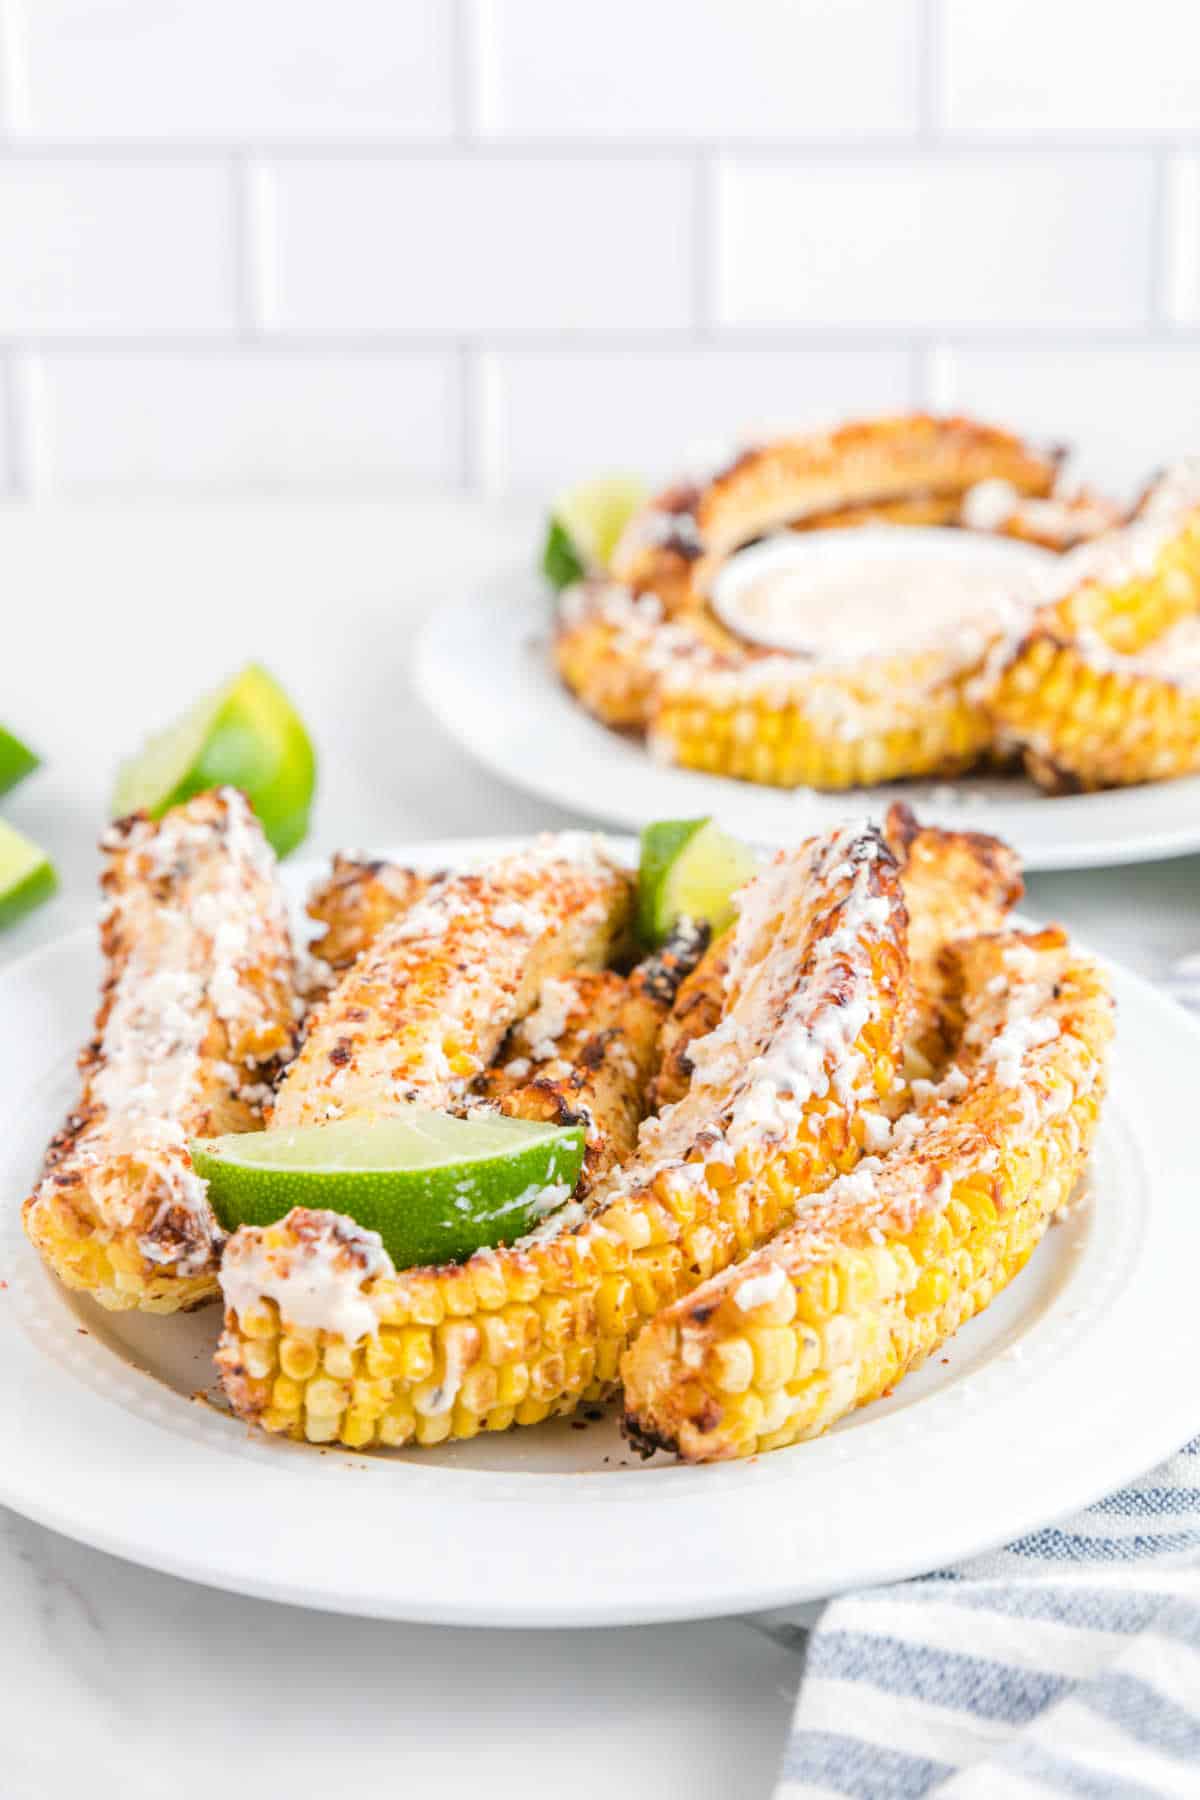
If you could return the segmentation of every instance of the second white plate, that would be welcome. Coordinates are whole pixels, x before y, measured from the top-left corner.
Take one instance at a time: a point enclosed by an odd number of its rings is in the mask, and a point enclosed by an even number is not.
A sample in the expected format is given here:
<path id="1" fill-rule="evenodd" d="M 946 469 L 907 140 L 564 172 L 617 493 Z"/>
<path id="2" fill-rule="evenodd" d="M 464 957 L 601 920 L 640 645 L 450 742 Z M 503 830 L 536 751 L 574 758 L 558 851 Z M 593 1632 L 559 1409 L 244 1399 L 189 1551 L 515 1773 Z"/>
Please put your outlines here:
<path id="1" fill-rule="evenodd" d="M 1112 1090 L 1093 1164 L 1089 1197 L 1044 1243 L 1013 1286 L 886 1400 L 859 1411 L 821 1439 L 738 1465 L 686 1469 L 662 1457 L 641 1465 L 621 1439 L 612 1410 L 423 1452 L 360 1454 L 269 1439 L 220 1410 L 211 1358 L 220 1321 L 215 1307 L 185 1318 L 106 1314 L 56 1283 L 22 1234 L 19 1213 L 46 1142 L 76 1095 L 74 1056 L 94 1012 L 98 959 L 90 930 L 65 939 L 0 973 L 0 1503 L 80 1540 L 155 1568 L 237 1591 L 351 1613 L 477 1626 L 621 1624 L 753 1611 L 925 1570 L 1005 1541 L 1090 1502 L 1176 1448 L 1197 1426 L 1193 1376 L 1200 1354 L 1193 1274 L 1200 1251 L 1200 1142 L 1191 1123 L 1200 1034 L 1184 1014 L 1135 977 L 1115 971 L 1120 1022 Z M 459 841 L 397 850 L 397 857 L 427 866 L 457 866 L 499 846 Z M 316 871 L 288 867 L 297 898 Z"/>
<path id="2" fill-rule="evenodd" d="M 431 617 L 419 641 L 416 665 L 417 688 L 444 727 L 484 764 L 511 783 L 578 813 L 636 829 L 653 819 L 713 814 L 729 827 L 761 843 L 789 843 L 850 814 L 879 816 L 893 799 L 908 799 L 929 824 L 996 833 L 1015 846 L 1029 870 L 1104 866 L 1173 856 L 1200 848 L 1200 777 L 1096 794 L 1049 797 L 1021 777 L 973 778 L 958 783 L 914 782 L 836 794 L 774 789 L 659 764 L 638 741 L 609 730 L 590 717 L 560 683 L 550 658 L 551 601 L 536 579 L 520 570 Z"/>

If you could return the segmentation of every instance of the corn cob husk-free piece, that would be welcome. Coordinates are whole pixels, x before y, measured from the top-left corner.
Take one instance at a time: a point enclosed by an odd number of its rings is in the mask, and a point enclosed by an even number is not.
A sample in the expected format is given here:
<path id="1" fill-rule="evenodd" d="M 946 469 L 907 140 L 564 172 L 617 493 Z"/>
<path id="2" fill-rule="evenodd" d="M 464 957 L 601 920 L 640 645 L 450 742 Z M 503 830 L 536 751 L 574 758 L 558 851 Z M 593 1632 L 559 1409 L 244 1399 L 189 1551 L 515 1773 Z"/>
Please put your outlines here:
<path id="1" fill-rule="evenodd" d="M 1014 935 L 969 941 L 960 952 L 968 1012 L 960 1060 L 926 1102 L 929 1116 L 901 1120 L 898 1146 L 826 1191 L 768 1246 L 659 1314 L 623 1360 L 627 1431 L 643 1450 L 665 1448 L 697 1461 L 750 1455 L 816 1435 L 854 1408 L 885 1393 L 1007 1284 L 1031 1255 L 1055 1211 L 1067 1201 L 1085 1164 L 1101 1104 L 1112 1021 L 1108 989 L 1095 964 L 1073 952 L 1061 931 Z"/>
<path id="2" fill-rule="evenodd" d="M 154 823 L 139 815 L 114 824 L 102 840 L 106 905 L 100 930 L 107 973 L 93 1040 L 79 1057 L 84 1082 L 79 1102 L 50 1149 L 43 1177 L 23 1208 L 28 1235 L 60 1279 L 111 1308 L 170 1312 L 214 1296 L 221 1234 L 188 1154 L 188 1138 L 259 1127 L 273 1069 L 292 1050 L 294 1020 L 293 969 L 287 918 L 270 849 L 243 795 L 227 788 L 201 794 Z"/>
<path id="3" fill-rule="evenodd" d="M 1060 596 L 1042 608 L 1026 634 L 979 686 L 1001 738 L 1022 748 L 1030 775 L 1047 789 L 1104 788 L 1175 777 L 1200 768 L 1200 464 L 1190 462 L 1172 471 L 1151 490 L 1132 525 L 1077 552 L 1062 565 Z"/>
<path id="4" fill-rule="evenodd" d="M 772 1234 L 802 1197 L 856 1164 L 892 1097 L 905 1018 L 905 923 L 897 864 L 876 834 L 838 833 L 780 857 L 749 890 L 730 961 L 724 1017 L 683 1100 L 667 1116 L 646 1122 L 635 1156 L 599 1184 L 580 1223 L 569 1229 L 544 1229 L 513 1248 L 481 1252 L 461 1266 L 394 1272 L 345 1220 L 296 1212 L 275 1227 L 236 1232 L 225 1256 L 226 1324 L 218 1359 L 234 1409 L 270 1429 L 318 1442 L 426 1444 L 539 1421 L 611 1386 L 628 1340 L 661 1306 Z M 358 1335 L 329 1331 L 304 1308 L 314 1262 L 340 1282 Z M 770 1104 L 772 1057 L 785 1059 L 796 1091 L 765 1130 L 762 1108 Z"/>
<path id="5" fill-rule="evenodd" d="M 305 1041 L 277 1089 L 268 1129 L 285 1129 L 368 1113 L 377 1115 L 412 1101 L 440 1109 L 455 1103 L 492 1061 L 510 1026 L 533 1007 L 543 982 L 577 968 L 601 968 L 628 935 L 632 911 L 632 882 L 589 836 L 554 839 L 479 871 L 447 878 L 379 932 L 308 1021 Z"/>

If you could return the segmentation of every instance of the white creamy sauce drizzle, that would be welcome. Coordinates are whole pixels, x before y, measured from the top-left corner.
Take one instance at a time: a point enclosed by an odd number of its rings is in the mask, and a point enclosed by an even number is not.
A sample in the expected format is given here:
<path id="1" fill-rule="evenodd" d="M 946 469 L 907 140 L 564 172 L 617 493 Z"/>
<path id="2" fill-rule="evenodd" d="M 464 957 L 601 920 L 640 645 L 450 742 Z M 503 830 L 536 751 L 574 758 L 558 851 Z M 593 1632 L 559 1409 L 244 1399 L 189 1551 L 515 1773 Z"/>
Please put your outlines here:
<path id="1" fill-rule="evenodd" d="M 964 1047 L 976 1057 L 971 1076 L 956 1063 L 950 1064 L 939 1082 L 919 1081 L 911 1085 L 916 1110 L 900 1116 L 878 1149 L 891 1152 L 890 1158 L 875 1154 L 864 1156 L 854 1169 L 802 1201 L 799 1212 L 847 1203 L 865 1211 L 882 1209 L 888 1198 L 911 1192 L 935 1210 L 947 1204 L 953 1189 L 951 1174 L 943 1169 L 932 1191 L 926 1187 L 929 1169 L 904 1158 L 931 1130 L 951 1116 L 954 1105 L 969 1089 L 991 1081 L 1021 1097 L 1022 1126 L 1031 1130 L 1071 1102 L 1069 1084 L 1042 1095 L 1032 1085 L 1034 1054 L 1061 1035 L 1061 1027 L 1051 1011 L 1060 963 L 1023 945 L 1013 944 L 1004 951 L 1005 971 L 987 984 L 986 1000 L 964 1030 Z M 782 1292 L 790 1252 L 805 1249 L 801 1228 L 750 1260 L 742 1277 L 733 1272 L 727 1286 L 740 1310 L 749 1312 Z M 871 1224 L 866 1235 L 872 1243 L 883 1243 L 883 1231 Z M 994 1167 L 995 1151 L 988 1150 L 978 1168 Z"/>
<path id="2" fill-rule="evenodd" d="M 271 1248 L 262 1229 L 245 1227 L 233 1235 L 225 1250 L 219 1275 L 226 1308 L 240 1319 L 254 1312 L 265 1298 L 276 1302 L 283 1322 L 304 1330 L 323 1330 L 338 1336 L 351 1346 L 378 1332 L 378 1317 L 364 1284 L 378 1276 L 394 1276 L 395 1270 L 378 1233 L 362 1228 L 349 1219 L 329 1212 L 307 1211 L 301 1215 L 304 1230 L 297 1245 Z"/>
<path id="3" fill-rule="evenodd" d="M 521 1036 L 528 1043 L 530 1059 L 537 1062 L 552 1061 L 558 1055 L 558 1042 L 567 1030 L 569 1019 L 579 1004 L 577 988 L 570 980 L 549 978 L 542 985 L 537 1006 L 521 1024 Z"/>
<path id="4" fill-rule="evenodd" d="M 139 1244 L 149 1262 L 176 1262 L 181 1276 L 203 1267 L 221 1234 L 208 1205 L 206 1185 L 192 1170 L 182 1121 L 194 1099 L 211 1009 L 232 1031 L 264 1025 L 262 1000 L 244 974 L 267 922 L 279 943 L 286 943 L 286 918 L 274 882 L 274 858 L 251 819 L 247 803 L 237 790 L 221 789 L 218 820 L 197 820 L 181 813 L 106 834 L 101 847 L 127 862 L 127 873 L 106 909 L 130 947 L 103 1034 L 91 1091 L 103 1114 L 82 1136 L 70 1160 L 75 1168 L 100 1172 L 113 1158 L 130 1157 L 144 1164 L 161 1199 L 157 1217 Z M 92 1195 L 114 1226 L 128 1225 L 144 1195 L 125 1182 L 91 1182 Z M 173 1207 L 189 1213 L 197 1225 L 197 1244 L 190 1256 L 179 1257 L 178 1244 L 157 1241 L 158 1220 Z M 147 907 L 143 880 L 187 881 L 183 902 L 155 902 L 150 919 L 132 914 Z M 229 1086 L 251 1102 L 262 1084 L 239 1084 L 239 1072 L 227 1065 Z"/>

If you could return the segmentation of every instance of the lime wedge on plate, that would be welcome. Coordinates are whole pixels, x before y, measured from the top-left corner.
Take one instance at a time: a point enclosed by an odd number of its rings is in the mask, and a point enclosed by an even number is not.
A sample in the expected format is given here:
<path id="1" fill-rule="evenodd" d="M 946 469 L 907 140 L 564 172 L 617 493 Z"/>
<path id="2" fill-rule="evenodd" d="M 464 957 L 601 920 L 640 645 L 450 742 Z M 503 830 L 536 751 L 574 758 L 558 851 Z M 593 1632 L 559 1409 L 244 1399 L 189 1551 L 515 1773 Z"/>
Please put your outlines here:
<path id="1" fill-rule="evenodd" d="M 757 860 L 748 847 L 719 828 L 710 818 L 659 822 L 647 826 L 641 834 L 638 885 L 638 928 L 641 939 L 651 947 L 661 944 L 681 918 L 707 922 L 715 937 L 734 919 L 733 894 L 756 874 Z"/>
<path id="2" fill-rule="evenodd" d="M 633 513 L 644 503 L 649 491 L 638 477 L 617 474 L 599 477 L 580 483 L 559 496 L 553 505 L 542 557 L 542 572 L 557 590 L 589 573 L 605 573 L 621 534 Z"/>
<path id="3" fill-rule="evenodd" d="M 229 1231 L 242 1224 L 266 1225 L 282 1218 L 295 1206 L 330 1209 L 378 1232 L 397 1267 L 462 1259 L 481 1247 L 513 1242 L 570 1195 L 582 1165 L 584 1131 L 494 1115 L 464 1119 L 410 1105 L 394 1116 L 355 1118 L 288 1130 L 228 1135 L 191 1144 L 194 1167 L 209 1184 L 209 1199 L 222 1226 Z"/>
<path id="4" fill-rule="evenodd" d="M 0 725 L 0 794 L 6 793 L 39 765 L 40 758 L 13 734 Z"/>
<path id="5" fill-rule="evenodd" d="M 10 926 L 26 913 L 50 897 L 57 887 L 56 873 L 49 860 L 35 844 L 4 822 L 0 820 L 0 929 Z"/>
<path id="6" fill-rule="evenodd" d="M 305 726 L 286 694 L 265 669 L 251 663 L 214 692 L 201 699 L 181 719 L 154 737 L 119 769 L 112 804 L 113 817 L 144 809 L 154 818 L 205 789 L 229 784 L 245 791 L 276 853 L 285 857 L 306 836 L 315 784 L 315 754 Z"/>

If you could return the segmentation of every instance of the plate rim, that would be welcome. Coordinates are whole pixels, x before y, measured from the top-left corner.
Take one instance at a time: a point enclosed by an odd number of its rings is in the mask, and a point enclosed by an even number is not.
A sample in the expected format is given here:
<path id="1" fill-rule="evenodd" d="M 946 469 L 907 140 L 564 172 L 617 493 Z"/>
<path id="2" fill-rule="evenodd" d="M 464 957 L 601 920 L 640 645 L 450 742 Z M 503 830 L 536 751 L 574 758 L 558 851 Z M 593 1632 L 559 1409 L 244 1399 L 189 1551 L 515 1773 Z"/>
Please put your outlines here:
<path id="1" fill-rule="evenodd" d="M 641 804 L 621 798 L 633 773 L 619 766 L 631 743 L 569 701 L 577 755 L 608 762 L 611 781 L 592 784 L 562 776 L 563 760 L 523 754 L 521 744 L 536 741 L 536 725 L 514 693 L 504 703 L 521 729 L 505 733 L 512 750 L 496 751 L 497 732 L 485 722 L 498 717 L 498 683 L 463 683 L 464 658 L 455 655 L 456 643 L 486 641 L 493 652 L 514 637 L 548 629 L 551 603 L 528 572 L 515 563 L 466 595 L 432 609 L 414 637 L 412 677 L 416 694 L 433 718 L 474 760 L 504 782 L 562 809 L 635 832 L 655 817 L 713 813 L 736 827 L 740 804 L 760 804 L 763 793 L 778 795 L 781 805 L 814 791 L 765 789 L 728 778 L 661 766 L 644 750 L 639 763 L 649 782 L 655 771 L 675 781 L 703 783 L 689 807 L 682 792 L 676 805 Z M 951 781 L 933 781 L 914 803 L 929 822 L 951 829 L 992 831 L 1014 844 L 1028 873 L 1123 866 L 1172 859 L 1200 851 L 1200 778 L 1199 774 L 1172 781 L 1079 795 L 1039 796 L 1004 803 L 1004 812 L 969 792 L 948 805 L 938 798 L 937 789 L 959 792 Z M 1086 823 L 1128 796 L 1165 793 L 1177 800 L 1170 822 L 1105 837 Z M 847 790 L 844 794 L 816 795 L 821 804 L 841 802 L 848 816 L 908 796 L 904 783 L 894 789 Z M 1019 820 L 1027 805 L 1033 816 L 1052 805 L 1063 829 L 1035 843 L 1023 842 Z M 557 686 L 548 668 L 533 694 L 544 709 Z M 782 824 L 778 832 L 753 829 L 755 838 L 784 842 Z M 797 829 L 818 828 L 830 815 L 818 822 L 797 818 Z"/>
<path id="2" fill-rule="evenodd" d="M 605 1626 L 723 1616 L 778 1607 L 849 1587 L 907 1577 L 932 1564 L 924 1556 L 915 1563 L 900 1541 L 886 1557 L 873 1552 L 857 1573 L 850 1567 L 833 1584 L 785 1576 L 750 1583 L 730 1571 L 706 1573 L 702 1590 L 651 1590 L 637 1596 L 613 1590 L 566 1596 L 534 1588 L 519 1599 L 430 1592 L 418 1598 L 391 1585 L 373 1593 L 354 1583 L 340 1585 L 285 1569 L 255 1568 L 243 1554 L 214 1557 L 212 1546 L 192 1548 L 167 1538 L 132 1542 L 119 1511 L 115 1520 L 91 1507 L 83 1489 L 68 1482 L 56 1495 L 45 1479 L 53 1466 L 63 1471 L 55 1456 L 44 1451 L 42 1491 L 28 1477 L 28 1452 L 0 1460 L 0 1501 L 44 1525 L 119 1558 L 206 1585 L 320 1610 L 452 1625 L 542 1627 Z M 1126 1434 L 1112 1433 L 1093 1466 L 1078 1466 L 1057 1481 L 1050 1510 L 1032 1483 L 1023 1504 L 1006 1507 L 1003 1525 L 982 1531 L 961 1519 L 946 1537 L 936 1564 L 985 1551 L 1088 1502 L 1142 1471 L 1179 1446 L 1195 1419 L 1179 1430 L 1180 1408 L 1176 1406 L 1133 1416 Z M 745 1497 L 753 1488 L 752 1465 L 729 1465 L 740 1480 L 725 1480 L 676 1496 L 672 1518 L 683 1517 L 702 1534 L 737 1531 L 749 1512 Z M 1151 1019 L 1142 1028 L 1149 1031 L 1155 1020 L 1174 1035 L 1174 1046 L 1200 1052 L 1200 1025 L 1151 983 L 1103 957 L 1135 1014 L 1149 1008 Z M 249 1483 L 270 1507 L 272 1494 L 293 1493 L 302 1501 L 307 1491 L 329 1490 L 328 1468 L 318 1478 L 315 1461 L 292 1466 L 304 1472 L 298 1485 L 289 1477 L 288 1458 L 273 1462 L 240 1464 L 253 1470 Z M 0 993 L 10 981 L 36 978 L 39 967 L 93 942 L 92 930 L 84 925 L 0 967 Z M 403 846 L 394 854 L 438 862 L 493 852 L 499 845 L 528 842 L 528 834 L 507 837 L 457 838 Z M 388 1509 L 396 1526 L 405 1514 L 431 1528 L 435 1516 L 448 1510 L 435 1492 L 428 1506 L 407 1495 L 399 1505 L 392 1494 Z M 172 1435 L 177 1454 L 168 1452 L 156 1466 L 156 1474 L 212 1457 L 209 1447 Z M 987 1426 L 987 1406 L 976 1419 L 941 1427 L 934 1453 L 956 1436 L 964 1443 Z M 778 1501 L 805 1480 L 802 1469 L 794 1479 L 785 1467 L 758 1484 L 759 1492 Z M 613 1518 L 615 1494 L 608 1490 L 584 1498 L 571 1512 Z M 103 1407 L 98 1429 L 113 1423 L 113 1414 L 130 1419 L 110 1402 L 94 1395 L 82 1403 L 85 1414 Z M 640 1493 L 632 1496 L 630 1519 L 660 1510 L 662 1502 Z M 288 887 L 299 887 L 320 864 L 303 861 L 288 871 Z M 149 1429 L 161 1445 L 165 1431 L 138 1417 L 132 1421 L 132 1437 L 143 1442 Z M 509 1512 L 530 1514 L 530 1501 L 496 1499 L 486 1503 Z M 12 1378 L 0 1371 L 0 1402 L 7 1412 L 13 1404 Z M 0 1346 L 10 1336 L 15 1317 L 0 1305 Z M 65 1372 L 51 1384 L 77 1396 L 82 1384 Z M 1190 1334 L 1189 1355 L 1200 1349 L 1200 1317 Z M 455 1502 L 450 1511 L 469 1516 L 475 1503 L 468 1499 Z M 1125 1111 L 1121 1113 L 1142 1152 L 1146 1142 Z M 1123 1078 L 1136 1089 L 1144 1078 L 1126 1067 Z M 1020 1409 L 1020 1401 L 1005 1397 L 1000 1410 Z M 347 1452 L 346 1467 L 364 1466 L 363 1459 Z M 217 1478 L 230 1466 L 224 1458 L 214 1466 Z M 808 1447 L 801 1446 L 783 1455 L 802 1457 Z M 1200 1146 L 1192 1154 L 1200 1171 Z M 10 1423 L 10 1443 L 20 1438 Z M 1192 1231 L 1200 1244 L 1200 1220 Z M 603 1476 L 603 1483 L 626 1478 Z M 1186 1072 L 1174 1079 L 1186 1085 Z M 11 1360 L 0 1355 L 0 1369 Z M 1033 1389 L 1046 1384 L 1034 1377 Z M 777 1515 L 778 1504 L 765 1510 Z"/>

